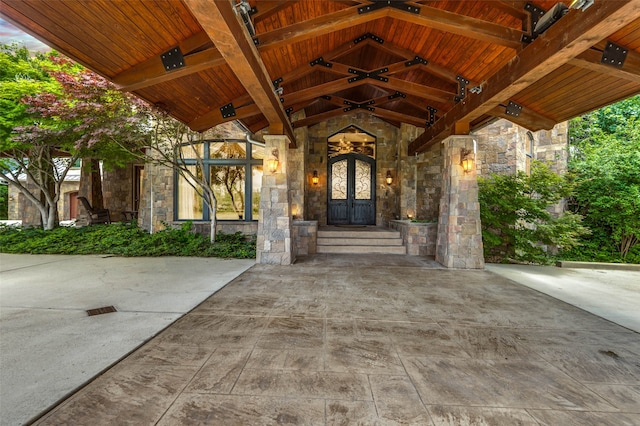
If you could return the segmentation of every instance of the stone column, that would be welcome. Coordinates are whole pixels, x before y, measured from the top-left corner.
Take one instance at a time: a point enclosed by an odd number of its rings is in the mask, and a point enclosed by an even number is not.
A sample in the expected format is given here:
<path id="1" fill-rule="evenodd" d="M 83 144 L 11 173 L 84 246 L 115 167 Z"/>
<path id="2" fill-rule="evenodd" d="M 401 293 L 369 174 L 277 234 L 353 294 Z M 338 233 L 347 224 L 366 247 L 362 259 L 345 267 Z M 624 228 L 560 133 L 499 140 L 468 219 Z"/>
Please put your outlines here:
<path id="1" fill-rule="evenodd" d="M 292 218 L 290 196 L 289 191 L 290 187 L 287 174 L 287 164 L 289 140 L 285 135 L 265 135 L 265 163 L 261 193 L 257 239 L 257 263 L 288 265 L 293 263 L 295 259 L 292 252 Z M 279 162 L 277 170 L 273 173 L 267 168 L 267 160 L 276 152 Z"/>
<path id="2" fill-rule="evenodd" d="M 475 157 L 476 145 L 474 139 L 470 136 L 451 136 L 443 141 L 442 195 L 440 204 L 436 250 L 436 261 L 449 268 L 472 269 L 484 269 L 484 264 L 477 182 Z M 469 150 L 474 161 L 473 169 L 466 173 L 462 170 L 461 161 L 461 153 L 462 149 Z"/>

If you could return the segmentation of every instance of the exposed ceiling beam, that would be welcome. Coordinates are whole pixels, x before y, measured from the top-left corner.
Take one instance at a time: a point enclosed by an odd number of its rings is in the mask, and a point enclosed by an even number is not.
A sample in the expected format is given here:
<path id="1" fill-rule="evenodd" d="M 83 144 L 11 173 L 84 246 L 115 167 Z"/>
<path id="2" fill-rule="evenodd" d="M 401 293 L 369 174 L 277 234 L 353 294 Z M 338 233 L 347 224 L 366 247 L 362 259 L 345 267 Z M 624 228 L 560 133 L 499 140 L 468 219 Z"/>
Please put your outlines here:
<path id="1" fill-rule="evenodd" d="M 474 39 L 494 43 L 516 49 L 522 48 L 521 37 L 524 32 L 496 24 L 423 5 L 418 15 L 392 8 L 382 8 L 366 13 L 359 13 L 360 5 L 348 8 L 316 18 L 300 22 L 255 36 L 258 41 L 258 50 L 263 51 L 277 48 L 369 22 L 387 16 L 407 22 L 429 27 Z"/>
<path id="2" fill-rule="evenodd" d="M 348 112 L 344 112 L 342 108 L 337 108 L 332 110 L 310 116 L 293 122 L 292 125 L 296 128 L 311 126 L 338 116 L 350 115 L 361 111 L 357 110 L 352 110 Z"/>
<path id="3" fill-rule="evenodd" d="M 260 57 L 244 25 L 240 20 L 231 1 L 197 0 L 184 0 L 187 6 L 218 49 L 220 53 L 252 98 L 270 124 L 270 134 L 284 134 L 289 137 L 291 143 L 295 146 L 295 140 L 292 127 L 279 99 L 274 92 L 272 82 Z"/>
<path id="4" fill-rule="evenodd" d="M 514 123 L 533 131 L 544 130 L 550 130 L 557 124 L 555 120 L 540 114 L 524 106 L 517 117 L 515 117 L 506 113 L 506 105 L 501 104 L 490 111 L 490 114 L 494 116 L 506 119 Z"/>
<path id="5" fill-rule="evenodd" d="M 601 63 L 602 53 L 605 43 L 598 43 L 597 48 L 589 49 L 570 61 L 570 64 L 576 66 L 603 74 L 609 75 L 613 77 L 631 81 L 640 82 L 640 54 L 633 50 L 628 49 L 627 56 L 621 68 Z"/>
<path id="6" fill-rule="evenodd" d="M 133 91 L 158 84 L 222 65 L 226 63 L 224 59 L 218 50 L 214 48 L 210 48 L 203 51 L 184 55 L 185 66 L 172 71 L 167 72 L 164 68 L 159 56 L 149 59 L 114 77 L 113 81 L 120 90 L 127 91 Z"/>
<path id="7" fill-rule="evenodd" d="M 300 0 L 288 0 L 286 1 L 260 1 L 256 3 L 256 8 L 257 12 L 251 17 L 253 22 L 256 23 L 260 21 L 268 18 L 272 16 L 282 10 L 294 4 Z"/>
<path id="8" fill-rule="evenodd" d="M 408 22 L 437 29 L 442 31 L 467 37 L 471 39 L 479 40 L 512 48 L 517 50 L 522 48 L 522 40 L 523 31 L 510 28 L 499 25 L 493 23 L 428 6 L 424 5 L 420 7 L 420 13 L 416 15 L 412 13 L 398 9 L 389 9 L 389 16 L 398 19 Z"/>
<path id="9" fill-rule="evenodd" d="M 254 103 L 235 108 L 235 114 L 230 117 L 223 117 L 221 110 L 218 108 L 191 121 L 187 124 L 193 131 L 203 131 L 228 121 L 240 120 L 260 114 L 262 110 Z"/>
<path id="10" fill-rule="evenodd" d="M 457 122 L 470 122 L 479 117 L 488 113 L 498 105 L 536 82 L 587 50 L 597 42 L 601 41 L 625 26 L 640 18 L 640 0 L 620 0 L 618 1 L 599 1 L 584 11 L 573 9 L 557 23 L 551 27 L 518 54 L 506 65 L 489 78 L 483 86 L 482 93 L 469 97 L 463 102 L 459 103 L 409 145 L 409 154 L 424 151 L 431 145 L 451 135 Z"/>

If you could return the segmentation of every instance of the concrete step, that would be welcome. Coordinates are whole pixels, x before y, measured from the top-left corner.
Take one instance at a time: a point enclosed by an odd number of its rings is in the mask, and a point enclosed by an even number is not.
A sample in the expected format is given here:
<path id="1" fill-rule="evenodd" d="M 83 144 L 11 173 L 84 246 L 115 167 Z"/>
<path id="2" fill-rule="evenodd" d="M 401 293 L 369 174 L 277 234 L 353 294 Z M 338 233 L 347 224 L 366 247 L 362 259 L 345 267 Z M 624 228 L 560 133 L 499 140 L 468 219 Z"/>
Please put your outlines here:
<path id="1" fill-rule="evenodd" d="M 342 246 L 346 246 L 350 245 L 355 246 L 401 246 L 403 243 L 402 238 L 345 238 L 343 237 L 337 238 L 317 237 L 317 245 L 327 246 L 331 245 Z"/>
<path id="2" fill-rule="evenodd" d="M 398 231 L 386 230 L 367 231 L 363 230 L 358 231 L 350 230 L 329 230 L 318 230 L 317 237 L 320 238 L 338 238 L 345 239 L 356 238 L 360 239 L 369 238 L 375 239 L 388 238 L 400 238 L 400 234 Z"/>
<path id="3" fill-rule="evenodd" d="M 394 254 L 406 254 L 406 247 L 402 246 L 367 246 L 357 245 L 343 246 L 335 245 L 327 246 L 317 245 L 317 253 L 341 253 L 360 254 L 371 253 Z"/>

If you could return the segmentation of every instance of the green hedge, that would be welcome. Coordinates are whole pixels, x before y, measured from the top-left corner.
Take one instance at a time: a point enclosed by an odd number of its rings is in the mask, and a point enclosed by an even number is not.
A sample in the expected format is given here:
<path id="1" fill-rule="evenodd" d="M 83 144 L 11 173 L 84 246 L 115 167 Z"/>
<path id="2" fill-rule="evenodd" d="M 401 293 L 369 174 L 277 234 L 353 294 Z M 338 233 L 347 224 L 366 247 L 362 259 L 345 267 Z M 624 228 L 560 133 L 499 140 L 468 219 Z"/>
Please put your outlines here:
<path id="1" fill-rule="evenodd" d="M 134 224 L 95 225 L 78 228 L 59 227 L 49 231 L 35 228 L 24 229 L 8 227 L 0 227 L 0 252 L 9 253 L 44 254 L 108 254 L 131 257 L 142 256 L 183 256 L 237 258 L 256 258 L 256 246 L 255 237 L 247 237 L 241 233 L 229 234 L 218 233 L 215 244 L 210 243 L 209 239 L 192 231 L 192 224 L 188 222 L 177 229 L 170 228 L 151 234 Z"/>

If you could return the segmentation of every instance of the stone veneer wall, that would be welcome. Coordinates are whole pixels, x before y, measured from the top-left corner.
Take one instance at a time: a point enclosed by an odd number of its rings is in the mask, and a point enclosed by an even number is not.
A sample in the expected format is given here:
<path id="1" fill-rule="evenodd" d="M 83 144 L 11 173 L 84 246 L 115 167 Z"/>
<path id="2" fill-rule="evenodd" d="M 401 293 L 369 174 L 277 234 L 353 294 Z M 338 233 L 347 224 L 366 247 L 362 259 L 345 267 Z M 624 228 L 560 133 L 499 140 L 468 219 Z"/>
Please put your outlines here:
<path id="1" fill-rule="evenodd" d="M 112 221 L 119 221 L 124 220 L 123 211 L 129 211 L 133 210 L 133 164 L 129 164 L 122 168 L 117 168 L 113 170 L 103 170 L 103 183 L 102 185 L 105 208 L 109 208 Z"/>
<path id="2" fill-rule="evenodd" d="M 441 144 L 434 144 L 425 152 L 418 155 L 416 161 L 416 207 L 415 218 L 422 220 L 437 220 L 439 216 L 439 209 L 442 190 L 442 171 L 443 163 L 442 148 Z"/>
<path id="3" fill-rule="evenodd" d="M 512 174 L 518 171 L 526 171 L 527 155 L 527 145 L 528 139 L 527 130 L 504 119 L 499 119 L 487 126 L 472 133 L 478 143 L 478 153 L 477 157 L 478 175 L 486 175 L 494 173 L 503 174 Z M 560 174 L 566 172 L 568 156 L 568 122 L 558 123 L 552 130 L 543 130 L 532 133 L 534 139 L 533 150 L 533 158 L 550 164 L 553 171 Z"/>
<path id="4" fill-rule="evenodd" d="M 479 204 L 478 199 L 478 187 L 475 170 L 465 173 L 461 166 L 461 150 L 466 149 L 476 153 L 476 143 L 472 136 L 450 136 L 443 141 L 443 150 L 442 195 L 438 225 L 436 249 L 436 261 L 449 268 L 476 269 L 484 269 L 484 263 Z"/>
<path id="5" fill-rule="evenodd" d="M 312 221 L 294 220 L 292 223 L 292 228 L 294 252 L 296 256 L 303 255 L 315 254 L 317 249 L 317 241 L 318 221 Z"/>
<path id="6" fill-rule="evenodd" d="M 164 224 L 173 222 L 174 216 L 174 172 L 172 168 L 164 166 L 155 165 L 150 163 L 145 165 L 143 172 L 139 208 L 139 218 L 138 222 L 140 226 L 150 232 L 155 232 L 166 228 Z"/>
<path id="7" fill-rule="evenodd" d="M 14 185 L 9 185 L 8 190 L 8 220 L 21 220 L 24 227 L 37 227 L 41 226 L 41 217 L 40 212 L 30 200 L 25 197 Z M 65 182 L 61 186 L 61 195 L 57 206 L 59 221 L 70 220 L 70 206 L 69 193 L 78 191 L 80 183 L 76 180 L 70 180 Z M 31 184 L 27 184 L 31 191 L 36 191 L 36 186 Z M 80 214 L 81 206 L 77 210 Z"/>
<path id="8" fill-rule="evenodd" d="M 415 223 L 408 220 L 394 220 L 389 223 L 389 227 L 400 232 L 403 239 L 403 243 L 407 248 L 407 254 L 415 256 L 434 256 L 436 252 L 437 231 L 438 223 Z"/>
<path id="9" fill-rule="evenodd" d="M 307 193 L 305 200 L 304 219 L 309 220 L 316 220 L 321 225 L 327 225 L 327 200 L 328 196 L 327 187 L 327 141 L 328 137 L 352 125 L 357 127 L 375 136 L 376 140 L 376 226 L 385 226 L 400 215 L 399 202 L 401 192 L 398 180 L 398 142 L 399 132 L 397 128 L 375 117 L 365 113 L 359 113 L 331 119 L 308 128 L 307 138 L 305 142 L 306 149 Z M 311 177 L 313 170 L 317 170 L 319 177 L 319 184 L 315 186 L 311 184 Z M 389 169 L 395 179 L 391 186 L 386 184 L 386 174 Z"/>
<path id="10" fill-rule="evenodd" d="M 408 156 L 408 147 L 409 143 L 418 137 L 424 130 L 408 124 L 402 123 L 399 131 L 398 150 L 397 154 L 399 159 L 398 176 L 400 187 L 400 203 L 399 208 L 400 212 L 399 219 L 406 218 L 416 218 L 417 206 L 417 156 Z"/>
<path id="11" fill-rule="evenodd" d="M 291 211 L 293 219 L 301 219 L 304 217 L 306 192 L 307 185 L 311 183 L 310 175 L 306 167 L 305 155 L 308 138 L 308 127 L 303 127 L 294 130 L 294 136 L 297 142 L 297 148 L 289 148 L 288 157 L 288 171 L 291 205 Z M 292 121 L 305 118 L 304 109 L 292 115 Z"/>

